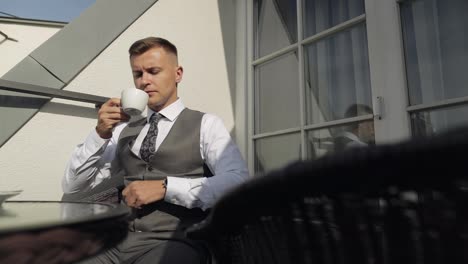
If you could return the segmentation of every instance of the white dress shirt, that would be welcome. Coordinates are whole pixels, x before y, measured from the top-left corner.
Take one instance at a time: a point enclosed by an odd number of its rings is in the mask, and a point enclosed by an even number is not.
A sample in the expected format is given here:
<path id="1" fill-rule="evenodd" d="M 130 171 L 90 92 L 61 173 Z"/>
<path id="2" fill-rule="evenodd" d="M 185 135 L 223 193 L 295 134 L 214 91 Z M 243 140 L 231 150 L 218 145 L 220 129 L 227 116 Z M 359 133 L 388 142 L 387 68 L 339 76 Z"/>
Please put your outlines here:
<path id="1" fill-rule="evenodd" d="M 345 131 L 340 134 L 341 138 L 342 137 L 349 139 L 349 141 L 350 142 L 346 143 L 346 148 L 359 147 L 364 147 L 368 146 L 368 144 L 362 141 L 358 136 L 353 133 L 346 131 Z"/>
<path id="2" fill-rule="evenodd" d="M 204 209 L 210 208 L 219 197 L 229 189 L 245 181 L 248 177 L 248 169 L 236 145 L 232 140 L 220 117 L 210 114 L 203 114 L 200 131 L 200 155 L 214 175 L 208 178 L 194 178 L 172 177 L 168 175 L 168 184 L 165 199 L 168 202 L 190 208 L 198 207 Z M 92 189 L 110 176 L 111 163 L 116 155 L 116 148 L 120 134 L 128 123 L 122 123 L 116 126 L 110 139 L 102 139 L 95 130 L 90 133 L 84 142 L 76 147 L 68 163 L 62 182 L 63 193 L 73 193 Z M 164 116 L 158 124 L 158 134 L 156 142 L 156 150 L 160 146 L 180 114 L 185 107 L 180 99 L 159 112 Z M 135 154 L 140 156 L 140 148 L 149 128 L 148 122 L 140 132 L 131 150 Z M 151 116 L 154 111 L 148 110 L 147 119 Z"/>

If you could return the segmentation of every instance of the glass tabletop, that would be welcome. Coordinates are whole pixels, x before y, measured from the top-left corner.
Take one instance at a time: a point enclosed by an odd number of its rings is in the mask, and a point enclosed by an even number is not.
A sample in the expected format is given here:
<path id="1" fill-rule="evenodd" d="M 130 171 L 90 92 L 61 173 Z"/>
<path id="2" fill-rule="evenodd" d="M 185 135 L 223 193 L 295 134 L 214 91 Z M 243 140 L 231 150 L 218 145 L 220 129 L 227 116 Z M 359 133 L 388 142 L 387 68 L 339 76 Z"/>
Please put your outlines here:
<path id="1" fill-rule="evenodd" d="M 100 203 L 68 202 L 40 201 L 7 201 L 2 204 L 0 208 L 0 235 L 7 233 L 21 231 L 29 231 L 53 227 L 77 224 L 81 224 L 108 219 L 121 218 L 128 216 L 129 210 L 126 206 Z"/>

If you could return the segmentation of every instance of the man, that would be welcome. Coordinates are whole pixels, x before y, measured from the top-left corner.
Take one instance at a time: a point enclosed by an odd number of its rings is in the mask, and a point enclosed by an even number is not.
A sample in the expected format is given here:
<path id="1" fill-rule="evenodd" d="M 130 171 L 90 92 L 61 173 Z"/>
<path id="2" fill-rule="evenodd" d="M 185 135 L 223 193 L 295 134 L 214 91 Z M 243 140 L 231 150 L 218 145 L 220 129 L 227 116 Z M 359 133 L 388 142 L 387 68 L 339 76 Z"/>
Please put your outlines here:
<path id="1" fill-rule="evenodd" d="M 177 49 L 173 44 L 162 38 L 149 37 L 135 42 L 129 49 L 131 65 L 135 87 L 144 91 L 149 95 L 148 114 L 146 118 L 129 123 L 129 118 L 120 107 L 120 99 L 113 98 L 103 104 L 98 113 L 98 124 L 83 144 L 78 145 L 71 157 L 62 182 L 64 193 L 72 193 L 88 191 L 111 178 L 122 177 L 125 183 L 125 187 L 122 192 L 123 200 L 133 211 L 133 219 L 129 227 L 129 236 L 123 243 L 88 262 L 94 263 L 200 263 L 201 258 L 193 242 L 183 238 L 183 229 L 203 219 L 206 215 L 206 209 L 210 208 L 217 199 L 229 189 L 246 180 L 248 176 L 248 171 L 237 147 L 232 141 L 228 132 L 218 117 L 185 108 L 177 93 L 177 85 L 182 80 L 183 68 L 178 64 Z"/>
<path id="2" fill-rule="evenodd" d="M 342 151 L 349 148 L 358 147 L 364 147 L 375 144 L 374 127 L 374 122 L 370 120 L 367 120 L 362 122 L 352 124 L 348 126 L 346 131 L 341 132 L 335 139 L 335 151 Z M 344 117 L 347 118 L 355 117 L 359 115 L 368 114 L 372 114 L 373 112 L 372 108 L 366 105 L 362 104 L 353 104 L 345 111 Z"/>

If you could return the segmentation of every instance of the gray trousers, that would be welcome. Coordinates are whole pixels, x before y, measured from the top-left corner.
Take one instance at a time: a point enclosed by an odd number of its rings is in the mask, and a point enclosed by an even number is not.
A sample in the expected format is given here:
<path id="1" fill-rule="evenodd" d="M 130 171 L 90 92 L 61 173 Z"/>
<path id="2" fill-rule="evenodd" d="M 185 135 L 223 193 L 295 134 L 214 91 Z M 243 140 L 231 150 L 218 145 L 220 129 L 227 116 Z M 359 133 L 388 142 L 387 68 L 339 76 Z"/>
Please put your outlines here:
<path id="1" fill-rule="evenodd" d="M 132 263 L 144 264 L 148 263 L 157 264 L 176 264 L 180 263 L 189 264 L 197 264 L 206 263 L 206 255 L 202 247 L 194 242 L 169 239 L 163 239 L 155 233 L 151 232 L 129 232 L 127 238 L 121 243 L 115 247 L 104 252 L 99 255 L 83 261 L 79 264 L 89 264 Z"/>

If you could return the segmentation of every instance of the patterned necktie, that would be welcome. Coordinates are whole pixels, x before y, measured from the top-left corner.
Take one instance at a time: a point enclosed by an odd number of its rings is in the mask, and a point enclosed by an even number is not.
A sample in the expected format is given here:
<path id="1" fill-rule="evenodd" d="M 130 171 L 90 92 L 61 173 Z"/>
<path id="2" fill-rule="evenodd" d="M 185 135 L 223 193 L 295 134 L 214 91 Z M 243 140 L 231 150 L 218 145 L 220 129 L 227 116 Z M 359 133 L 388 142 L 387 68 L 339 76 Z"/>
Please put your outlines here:
<path id="1" fill-rule="evenodd" d="M 150 123 L 150 127 L 147 134 L 142 143 L 141 150 L 140 148 L 140 153 L 141 157 L 144 161 L 149 162 L 149 161 L 156 151 L 156 140 L 158 133 L 158 126 L 157 128 L 158 123 L 161 119 L 163 117 L 162 115 L 158 113 L 159 114 L 154 113 L 150 118 L 149 123 Z"/>

